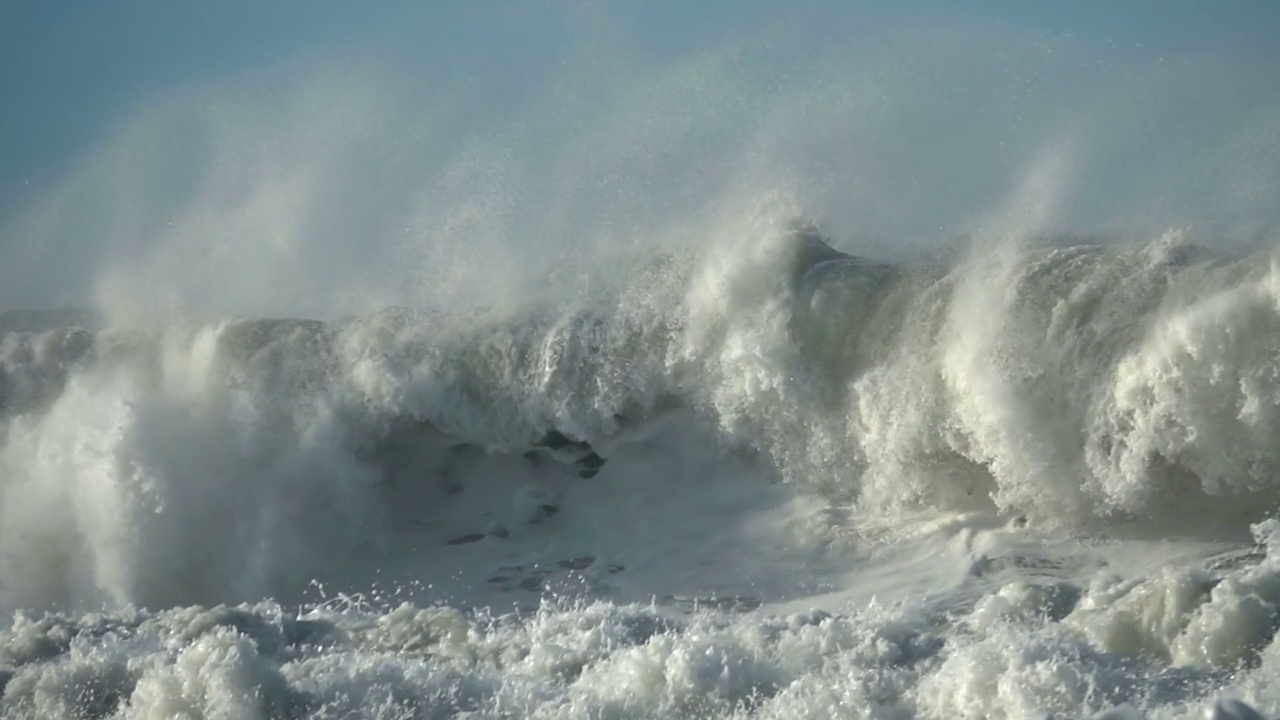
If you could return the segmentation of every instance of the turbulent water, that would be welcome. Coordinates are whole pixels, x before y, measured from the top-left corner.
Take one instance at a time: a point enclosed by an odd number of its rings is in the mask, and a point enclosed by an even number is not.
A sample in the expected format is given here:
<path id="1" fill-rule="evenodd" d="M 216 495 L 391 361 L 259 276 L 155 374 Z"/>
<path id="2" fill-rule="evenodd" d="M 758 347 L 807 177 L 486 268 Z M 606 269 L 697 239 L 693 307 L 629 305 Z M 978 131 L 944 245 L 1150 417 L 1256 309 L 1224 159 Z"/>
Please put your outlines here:
<path id="1" fill-rule="evenodd" d="M 996 4 L 386 3 L 386 13 L 128 9 L 66 22 L 48 48 L 15 45 L 19 127 L 5 157 L 38 158 L 118 94 L 132 103 L 39 168 L 0 168 L 0 718 L 1280 718 L 1280 98 L 1273 44 L 1234 7 L 1167 5 L 1041 31 L 992 18 Z M 80 104 L 99 20 L 131 29 Z"/>
<path id="2" fill-rule="evenodd" d="M 0 601 L 14 620 L 0 635 L 4 710 L 14 717 L 973 717 L 1144 712 L 1154 716 L 1196 715 L 1214 698 L 1218 715 L 1280 709 L 1280 528 L 1272 518 L 1280 504 L 1280 259 L 1272 252 L 1218 257 L 1178 234 L 1124 244 L 1053 238 L 983 246 L 949 261 L 892 264 L 840 253 L 802 222 L 760 222 L 729 248 L 643 257 L 609 290 L 564 300 L 445 313 L 396 309 L 331 320 L 241 318 L 113 324 L 88 311 L 6 313 L 1 341 Z"/>

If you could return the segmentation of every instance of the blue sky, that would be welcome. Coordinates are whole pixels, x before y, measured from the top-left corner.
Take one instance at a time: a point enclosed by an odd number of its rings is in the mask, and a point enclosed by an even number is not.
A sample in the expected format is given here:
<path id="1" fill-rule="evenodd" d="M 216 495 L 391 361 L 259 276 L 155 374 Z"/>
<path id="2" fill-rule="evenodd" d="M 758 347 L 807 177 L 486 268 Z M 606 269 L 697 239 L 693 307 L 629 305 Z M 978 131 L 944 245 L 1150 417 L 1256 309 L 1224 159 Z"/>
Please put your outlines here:
<path id="1" fill-rule="evenodd" d="M 1272 0 L 1229 0 L 1221 3 L 1183 0 L 1044 2 L 1001 1 L 864 3 L 807 1 L 790 3 L 749 1 L 682 2 L 669 0 L 604 5 L 590 2 L 398 2 L 362 3 L 319 0 L 188 2 L 129 0 L 106 3 L 10 0 L 0 6 L 0 207 L 12 204 L 35 184 L 48 183 L 132 109 L 158 93 L 211 79 L 265 71 L 285 63 L 377 55 L 421 70 L 471 73 L 505 83 L 511 93 L 537 76 L 575 36 L 596 30 L 593 18 L 602 13 L 621 37 L 639 51 L 657 56 L 691 52 L 729 36 L 775 25 L 812 36 L 814 44 L 856 42 L 883 25 L 918 23 L 1017 26 L 1094 45 L 1113 60 L 1126 54 L 1174 56 L 1205 53 L 1277 60 L 1280 50 L 1280 6 Z"/>

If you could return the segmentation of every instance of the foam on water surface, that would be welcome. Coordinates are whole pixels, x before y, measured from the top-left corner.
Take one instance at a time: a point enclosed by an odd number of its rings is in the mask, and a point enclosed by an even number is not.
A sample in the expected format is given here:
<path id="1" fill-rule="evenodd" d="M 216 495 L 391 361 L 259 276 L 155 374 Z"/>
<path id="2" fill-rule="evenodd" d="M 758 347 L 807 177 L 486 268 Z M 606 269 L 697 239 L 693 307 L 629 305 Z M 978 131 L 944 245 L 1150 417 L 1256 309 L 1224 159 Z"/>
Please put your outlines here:
<path id="1" fill-rule="evenodd" d="M 0 715 L 18 718 L 1248 718 L 1280 715 L 1280 543 L 1280 289 L 1276 69 L 1266 57 L 1197 57 L 976 22 L 956 32 L 921 16 L 862 17 L 857 42 L 833 38 L 827 13 L 789 6 L 785 23 L 693 50 L 672 32 L 656 47 L 627 41 L 630 24 L 606 3 L 543 3 L 464 20 L 564 30 L 553 53 L 457 46 L 457 66 L 402 67 L 393 37 L 361 65 L 330 49 L 271 70 L 158 93 L 122 116 L 110 135 L 0 215 L 0 612 Z M 393 35 L 438 50 L 411 27 L 457 28 L 405 10 Z M 488 84 L 470 52 L 514 71 Z"/>
<path id="2" fill-rule="evenodd" d="M 986 394 L 882 398 L 895 382 L 946 383 L 955 349 L 989 334 L 957 335 L 950 303 L 965 302 L 963 275 L 883 266 L 832 253 L 809 257 L 810 231 L 783 228 L 762 260 L 793 274 L 768 297 L 729 298 L 738 309 L 709 315 L 705 268 L 687 272 L 688 294 L 656 307 L 671 319 L 656 324 L 620 305 L 586 314 L 537 309 L 454 318 L 394 312 L 331 323 L 239 320 L 138 330 L 23 330 L 5 335 L 7 418 L 3 599 L 17 614 L 3 637 L 4 707 L 12 716 L 463 717 L 985 717 L 1186 716 L 1239 717 L 1276 710 L 1275 655 L 1280 589 L 1273 521 L 1240 525 L 1272 490 L 1230 457 L 1204 455 L 1189 434 L 1180 450 L 1141 466 L 1089 464 L 1089 443 L 1132 445 L 1149 431 L 1130 423 L 1089 439 L 1096 420 L 1130 412 L 1115 395 L 1173 326 L 1206 306 L 1238 305 L 1253 319 L 1270 274 L 1233 262 L 1183 268 L 1099 250 L 1032 249 L 1009 316 L 1065 313 L 1080 288 L 1122 273 L 1124 338 L 1108 338 L 1104 321 L 1062 332 L 1056 378 L 1101 383 L 1083 402 L 1041 419 L 1043 382 L 974 368 Z M 791 308 L 820 300 L 832 308 L 884 308 L 860 330 L 876 347 L 852 347 Z M 1221 416 L 1224 393 L 1169 395 L 1166 416 L 1193 422 L 1270 423 L 1268 411 Z M 1268 378 L 1268 357 L 1245 345 L 1195 344 L 1220 366 L 1206 377 Z M 1009 445 L 1009 422 L 1077 422 L 1086 452 L 1063 445 Z M 938 352 L 932 379 L 904 356 L 931 331 Z M 1239 439 L 1238 451 L 1269 463 L 1265 431 Z M 934 464 L 918 464 L 923 430 L 932 434 Z M 1121 496 L 1093 489 L 1118 480 L 1143 490 Z M 1176 509 L 1200 506 L 1195 526 L 1180 525 Z M 943 413 L 933 427 L 911 420 L 912 412 Z M 1143 281 L 1161 300 L 1131 303 Z M 1148 369 L 1148 385 L 1185 379 Z M 1194 302 L 1178 288 L 1198 283 Z"/>

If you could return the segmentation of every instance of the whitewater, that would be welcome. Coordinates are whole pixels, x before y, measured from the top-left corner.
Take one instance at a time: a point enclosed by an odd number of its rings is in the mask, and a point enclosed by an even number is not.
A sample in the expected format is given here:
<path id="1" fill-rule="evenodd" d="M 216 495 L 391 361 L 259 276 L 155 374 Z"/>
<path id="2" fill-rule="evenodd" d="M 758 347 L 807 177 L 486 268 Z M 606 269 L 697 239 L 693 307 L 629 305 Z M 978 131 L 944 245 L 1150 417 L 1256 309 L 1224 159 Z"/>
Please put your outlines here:
<path id="1" fill-rule="evenodd" d="M 16 718 L 1248 718 L 1280 716 L 1280 173 L 1275 75 L 1203 60 L 1102 61 L 1072 44 L 986 27 L 958 35 L 920 27 L 848 49 L 776 35 L 658 62 L 591 40 L 526 96 L 493 100 L 470 74 L 437 93 L 376 62 L 306 63 L 153 97 L 53 182 L 0 214 L 0 715 Z"/>

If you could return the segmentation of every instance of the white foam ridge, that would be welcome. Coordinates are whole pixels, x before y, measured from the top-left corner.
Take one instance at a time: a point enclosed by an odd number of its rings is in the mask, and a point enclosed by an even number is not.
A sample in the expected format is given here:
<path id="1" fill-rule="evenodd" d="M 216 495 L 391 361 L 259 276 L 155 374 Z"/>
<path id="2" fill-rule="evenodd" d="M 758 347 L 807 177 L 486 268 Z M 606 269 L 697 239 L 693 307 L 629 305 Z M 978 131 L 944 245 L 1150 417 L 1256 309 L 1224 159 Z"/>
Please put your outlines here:
<path id="1" fill-rule="evenodd" d="M 14 717 L 995 717 L 1178 716 L 1243 717 L 1280 711 L 1275 635 L 1280 616 L 1280 567 L 1274 539 L 1280 396 L 1280 280 L 1274 253 L 1211 256 L 1182 232 L 1134 243 L 1032 238 L 979 246 L 954 262 L 889 263 L 838 252 L 810 223 L 752 218 L 710 251 L 657 254 L 637 262 L 616 284 L 577 296 L 455 312 L 395 309 L 334 320 L 232 318 L 121 324 L 79 312 L 8 314 L 0 344 L 0 604 L 16 618 L 0 638 L 5 711 Z M 1168 542 L 1185 554 L 1167 566 L 1107 566 L 1094 543 Z M 381 583 L 401 589 L 404 604 L 349 595 Z"/>
<path id="2" fill-rule="evenodd" d="M 1194 248 L 1176 232 L 1143 246 L 1041 245 L 984 251 L 952 267 L 902 267 L 836 253 L 811 231 L 769 226 L 701 258 L 656 257 L 603 298 L 449 314 L 391 310 L 335 322 L 240 319 L 88 332 L 69 328 L 4 334 L 4 420 L 11 438 L 8 460 L 32 468 L 36 458 L 13 455 L 53 439 L 60 418 L 101 416 L 104 446 L 119 447 L 151 414 L 177 413 L 224 428 L 191 428 L 208 442 L 238 444 L 228 455 L 248 456 L 268 439 L 232 438 L 231 424 L 272 433 L 288 447 L 337 432 L 348 451 L 419 423 L 492 451 L 521 452 L 550 429 L 604 449 L 628 422 L 641 422 L 668 407 L 692 408 L 718 438 L 763 449 L 790 480 L 856 497 L 865 508 L 959 507 L 971 502 L 1056 523 L 1112 514 L 1152 515 L 1182 500 L 1225 505 L 1233 498 L 1275 497 L 1269 479 L 1275 466 L 1277 277 L 1271 252 L 1237 259 L 1189 261 Z"/>
<path id="3" fill-rule="evenodd" d="M 397 604 L 394 598 L 337 597 L 296 611 L 271 602 L 234 606 L 189 606 L 160 611 L 124 610 L 78 616 L 18 614 L 0 639 L 5 710 L 13 717 L 468 717 L 719 717 L 812 718 L 841 717 L 1164 717 L 1255 718 L 1278 709 L 1274 607 L 1280 602 L 1280 572 L 1273 523 L 1259 527 L 1259 556 L 1239 565 L 1196 573 L 1163 573 L 1121 584 L 1101 580 L 1084 589 L 1014 582 L 982 595 L 962 614 L 924 602 L 870 603 L 836 613 L 817 611 L 778 614 L 699 611 L 681 616 L 652 605 L 551 599 L 531 613 L 498 615 L 449 607 Z"/>

